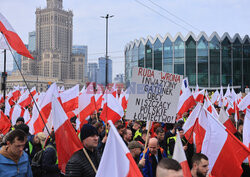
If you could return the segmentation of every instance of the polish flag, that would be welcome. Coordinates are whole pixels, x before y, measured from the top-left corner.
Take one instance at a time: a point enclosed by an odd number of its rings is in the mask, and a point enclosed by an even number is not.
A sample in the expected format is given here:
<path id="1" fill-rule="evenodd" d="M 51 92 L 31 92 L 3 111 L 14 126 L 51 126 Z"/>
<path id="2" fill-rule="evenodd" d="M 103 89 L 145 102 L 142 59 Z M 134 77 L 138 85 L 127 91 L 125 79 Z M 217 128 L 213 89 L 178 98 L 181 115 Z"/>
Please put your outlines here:
<path id="1" fill-rule="evenodd" d="M 246 114 L 244 119 L 243 132 L 243 142 L 249 149 L 250 151 L 250 110 L 248 109 L 247 108 Z M 248 162 L 246 163 L 249 163 L 250 161 L 250 154 L 248 157 Z"/>
<path id="2" fill-rule="evenodd" d="M 180 164 L 182 168 L 183 174 L 184 177 L 192 177 L 191 173 L 186 157 L 183 147 L 179 132 L 177 132 L 176 140 L 174 148 L 173 156 L 172 158 L 178 161 Z"/>
<path id="3" fill-rule="evenodd" d="M 5 109 L 4 114 L 7 116 L 11 115 L 10 114 L 11 108 L 11 104 L 10 106 L 8 96 L 6 100 L 5 98 Z"/>
<path id="4" fill-rule="evenodd" d="M 92 82 L 87 88 L 87 89 L 83 91 L 84 92 L 80 95 L 79 96 L 79 109 L 80 121 L 82 125 L 88 122 L 85 122 L 88 116 L 93 114 L 95 110 L 95 103 L 94 90 Z"/>
<path id="5" fill-rule="evenodd" d="M 209 160 L 209 169 L 213 177 L 214 176 L 219 176 L 234 177 L 241 176 L 242 172 L 241 164 L 246 157 L 250 155 L 249 149 L 242 143 L 229 131 L 217 120 L 207 111 L 208 119 L 208 126 L 205 137 L 203 143 L 201 152 L 207 156 Z"/>
<path id="6" fill-rule="evenodd" d="M 4 101 L 3 95 L 0 94 L 0 104 L 5 102 Z"/>
<path id="7" fill-rule="evenodd" d="M 32 117 L 30 122 L 31 126 L 30 131 L 31 134 L 35 134 L 43 131 L 43 127 L 44 128 L 51 111 L 51 110 L 52 95 L 57 95 L 57 99 L 59 96 L 56 83 L 53 83 L 49 88 L 45 94 L 42 100 L 39 101 L 42 101 L 38 105 L 40 109 L 40 114 L 41 112 L 42 118 L 39 113 L 39 112 L 34 104 L 33 109 L 34 111 L 35 109 L 35 113 L 32 114 Z"/>
<path id="8" fill-rule="evenodd" d="M 95 102 L 96 110 L 98 111 L 102 106 L 103 97 L 102 90 L 101 86 L 98 84 L 97 85 L 97 90 L 95 94 Z"/>
<path id="9" fill-rule="evenodd" d="M 242 109 L 242 111 L 246 109 L 250 104 L 250 93 L 248 93 L 241 101 L 238 106 L 241 111 Z"/>
<path id="10" fill-rule="evenodd" d="M 221 107 L 223 106 L 223 88 L 221 85 L 220 92 L 219 96 L 217 100 L 218 102 L 218 106 Z"/>
<path id="11" fill-rule="evenodd" d="M 11 127 L 11 123 L 7 116 L 0 110 L 0 133 L 4 134 L 4 135 L 9 132 L 9 131 Z"/>
<path id="12" fill-rule="evenodd" d="M 96 176 L 97 177 L 109 176 L 116 177 L 142 177 L 142 175 L 130 152 L 113 124 L 112 121 L 109 121 L 110 126 L 109 136 L 108 136 L 106 144 L 100 163 Z"/>
<path id="13" fill-rule="evenodd" d="M 198 93 L 199 91 L 199 87 L 197 83 L 195 90 L 195 93 Z"/>
<path id="14" fill-rule="evenodd" d="M 204 97 L 206 98 L 204 104 L 204 108 L 208 110 L 214 117 L 218 118 L 219 116 L 217 111 L 211 102 L 208 98 L 209 97 Z"/>
<path id="15" fill-rule="evenodd" d="M 79 88 L 79 84 L 78 84 L 73 87 L 65 91 L 60 93 L 60 96 L 62 103 L 63 108 L 65 112 L 69 112 L 75 110 L 77 107 L 78 109 L 78 104 Z"/>
<path id="16" fill-rule="evenodd" d="M 33 58 L 18 35 L 7 20 L 0 12 L 0 32 L 4 35 L 7 40 L 9 44 L 15 51 L 21 55 L 22 55 L 29 58 L 33 59 Z M 4 38 L 0 38 L 0 48 L 5 49 L 9 49 L 7 44 L 6 43 Z"/>
<path id="17" fill-rule="evenodd" d="M 27 109 L 25 109 L 23 117 L 25 121 L 25 125 L 26 123 L 27 125 L 31 117 L 30 116 L 29 110 Z"/>
<path id="18" fill-rule="evenodd" d="M 101 119 L 105 122 L 109 120 L 112 120 L 113 122 L 114 123 L 119 120 L 124 116 L 124 112 L 122 107 L 119 103 L 117 99 L 111 94 L 107 94 L 107 93 L 103 95 L 104 99 L 104 103 L 103 110 L 100 116 Z"/>
<path id="19" fill-rule="evenodd" d="M 193 142 L 193 135 L 194 129 L 196 125 L 198 118 L 200 114 L 200 112 L 202 108 L 201 104 L 199 102 L 191 113 L 186 121 L 183 126 L 184 134 L 185 137 L 189 142 L 191 145 Z"/>
<path id="20" fill-rule="evenodd" d="M 215 103 L 218 99 L 220 95 L 217 89 L 212 96 L 211 102 L 213 103 L 211 104 L 215 104 Z"/>
<path id="21" fill-rule="evenodd" d="M 238 132 L 237 131 L 231 120 L 229 118 L 225 110 L 223 109 L 225 108 L 221 108 L 220 111 L 219 117 L 218 119 L 230 132 L 234 134 L 234 133 Z"/>
<path id="22" fill-rule="evenodd" d="M 195 139 L 196 149 L 196 153 L 200 153 L 202 148 L 202 143 L 203 143 L 206 132 L 207 126 L 207 115 L 205 110 L 204 107 L 203 107 L 200 112 L 198 119 L 198 120 L 194 129 Z"/>
<path id="23" fill-rule="evenodd" d="M 179 118 L 183 116 L 182 115 L 183 113 L 188 111 L 192 106 L 196 105 L 196 103 L 192 94 L 188 86 L 188 82 L 186 77 L 184 80 L 183 78 L 182 89 L 182 94 L 180 95 L 177 109 L 177 113 Z"/>
<path id="24" fill-rule="evenodd" d="M 16 104 L 15 106 L 11 108 L 10 117 L 12 124 L 13 125 L 17 124 L 16 123 L 16 121 L 19 117 L 23 117 L 25 109 L 20 106 L 21 105 Z"/>
<path id="25" fill-rule="evenodd" d="M 36 93 L 36 89 L 37 88 L 33 87 L 30 92 L 31 92 L 31 96 L 28 89 L 22 94 L 17 103 L 22 107 L 25 107 L 29 105 L 30 103 L 31 105 L 32 97 L 33 95 L 33 98 Z"/>
<path id="26" fill-rule="evenodd" d="M 198 102 L 203 103 L 204 99 L 205 89 L 202 90 L 194 94 L 194 98 L 196 102 Z"/>
<path id="27" fill-rule="evenodd" d="M 82 144 L 76 134 L 67 116 L 58 100 L 56 95 L 54 96 L 53 94 L 52 103 L 52 112 L 51 116 L 53 123 L 55 135 L 56 146 L 57 150 L 58 162 L 58 166 L 65 174 L 65 168 L 68 161 L 74 153 L 75 152 L 83 148 Z"/>

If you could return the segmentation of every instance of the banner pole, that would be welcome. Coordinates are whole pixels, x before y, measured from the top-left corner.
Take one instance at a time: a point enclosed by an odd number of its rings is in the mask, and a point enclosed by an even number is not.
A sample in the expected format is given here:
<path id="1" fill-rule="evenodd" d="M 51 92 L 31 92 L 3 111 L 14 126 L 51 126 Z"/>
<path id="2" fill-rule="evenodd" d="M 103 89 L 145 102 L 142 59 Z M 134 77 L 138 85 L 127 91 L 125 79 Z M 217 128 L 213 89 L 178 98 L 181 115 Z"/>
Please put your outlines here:
<path id="1" fill-rule="evenodd" d="M 151 119 L 150 119 L 148 128 L 147 132 L 145 145 L 144 148 L 143 155 L 142 159 L 146 159 L 145 158 L 146 149 L 148 142 L 149 137 L 148 139 L 149 136 L 149 132 L 151 128 Z"/>

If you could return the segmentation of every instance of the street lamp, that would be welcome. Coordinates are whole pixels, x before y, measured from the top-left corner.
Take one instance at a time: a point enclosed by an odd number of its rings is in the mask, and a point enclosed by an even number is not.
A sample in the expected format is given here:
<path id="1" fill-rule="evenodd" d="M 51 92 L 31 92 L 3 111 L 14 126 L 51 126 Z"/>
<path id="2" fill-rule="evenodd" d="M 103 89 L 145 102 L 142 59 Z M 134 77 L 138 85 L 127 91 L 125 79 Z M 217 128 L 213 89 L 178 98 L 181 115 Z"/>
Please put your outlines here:
<path id="1" fill-rule="evenodd" d="M 101 16 L 101 18 L 105 18 L 106 20 L 106 51 L 105 55 L 106 63 L 106 77 L 105 75 L 106 79 L 106 83 L 105 81 L 106 87 L 107 89 L 108 83 L 108 19 L 114 17 L 114 15 L 110 15 L 108 14 L 105 16 Z"/>

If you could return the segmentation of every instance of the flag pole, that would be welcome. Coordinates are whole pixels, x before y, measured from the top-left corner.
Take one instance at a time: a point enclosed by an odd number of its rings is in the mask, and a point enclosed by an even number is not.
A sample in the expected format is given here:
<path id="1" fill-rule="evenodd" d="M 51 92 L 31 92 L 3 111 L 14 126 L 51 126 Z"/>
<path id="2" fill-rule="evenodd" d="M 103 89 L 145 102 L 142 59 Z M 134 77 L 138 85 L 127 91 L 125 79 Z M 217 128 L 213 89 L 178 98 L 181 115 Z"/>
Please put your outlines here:
<path id="1" fill-rule="evenodd" d="M 22 72 L 21 71 L 20 67 L 17 62 L 13 53 L 7 40 L 5 36 L 3 35 L 4 38 L 6 43 L 7 44 L 9 49 L 11 53 L 15 63 L 18 69 L 25 84 L 33 101 L 35 106 L 37 109 L 39 113 L 40 118 L 41 116 L 42 121 L 44 124 L 47 131 L 50 137 L 50 133 L 48 127 L 47 127 L 45 122 L 40 111 L 36 102 L 32 94 L 31 93 L 30 88 L 29 88 L 27 83 L 24 77 Z"/>
<path id="2" fill-rule="evenodd" d="M 143 155 L 142 159 L 146 159 L 145 158 L 146 149 L 148 142 L 149 137 L 148 139 L 149 136 L 149 132 L 151 128 L 151 120 L 150 118 L 148 128 L 146 136 L 146 140 L 144 148 Z"/>
<path id="3" fill-rule="evenodd" d="M 97 171 L 96 168 L 93 163 L 88 154 L 85 148 L 83 146 L 83 151 L 85 155 L 90 163 L 92 167 L 96 174 Z"/>

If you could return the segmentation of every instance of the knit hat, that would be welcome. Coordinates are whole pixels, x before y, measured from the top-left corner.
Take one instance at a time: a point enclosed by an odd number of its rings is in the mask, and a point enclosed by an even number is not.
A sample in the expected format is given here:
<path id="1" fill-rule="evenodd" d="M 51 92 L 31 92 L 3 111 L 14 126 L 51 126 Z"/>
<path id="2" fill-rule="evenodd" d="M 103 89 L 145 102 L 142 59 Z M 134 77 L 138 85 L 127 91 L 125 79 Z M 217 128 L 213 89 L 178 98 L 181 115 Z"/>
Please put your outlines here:
<path id="1" fill-rule="evenodd" d="M 128 149 L 132 150 L 131 149 L 139 148 L 143 148 L 143 147 L 139 142 L 135 141 L 131 141 L 128 145 Z"/>
<path id="2" fill-rule="evenodd" d="M 98 135 L 97 129 L 93 126 L 89 124 L 84 124 L 81 129 L 80 136 L 81 141 L 82 141 L 87 138 L 94 135 Z"/>
<path id="3" fill-rule="evenodd" d="M 25 122 L 23 117 L 19 117 L 18 119 L 17 117 L 16 123 L 20 121 L 22 121 L 24 124 Z"/>

